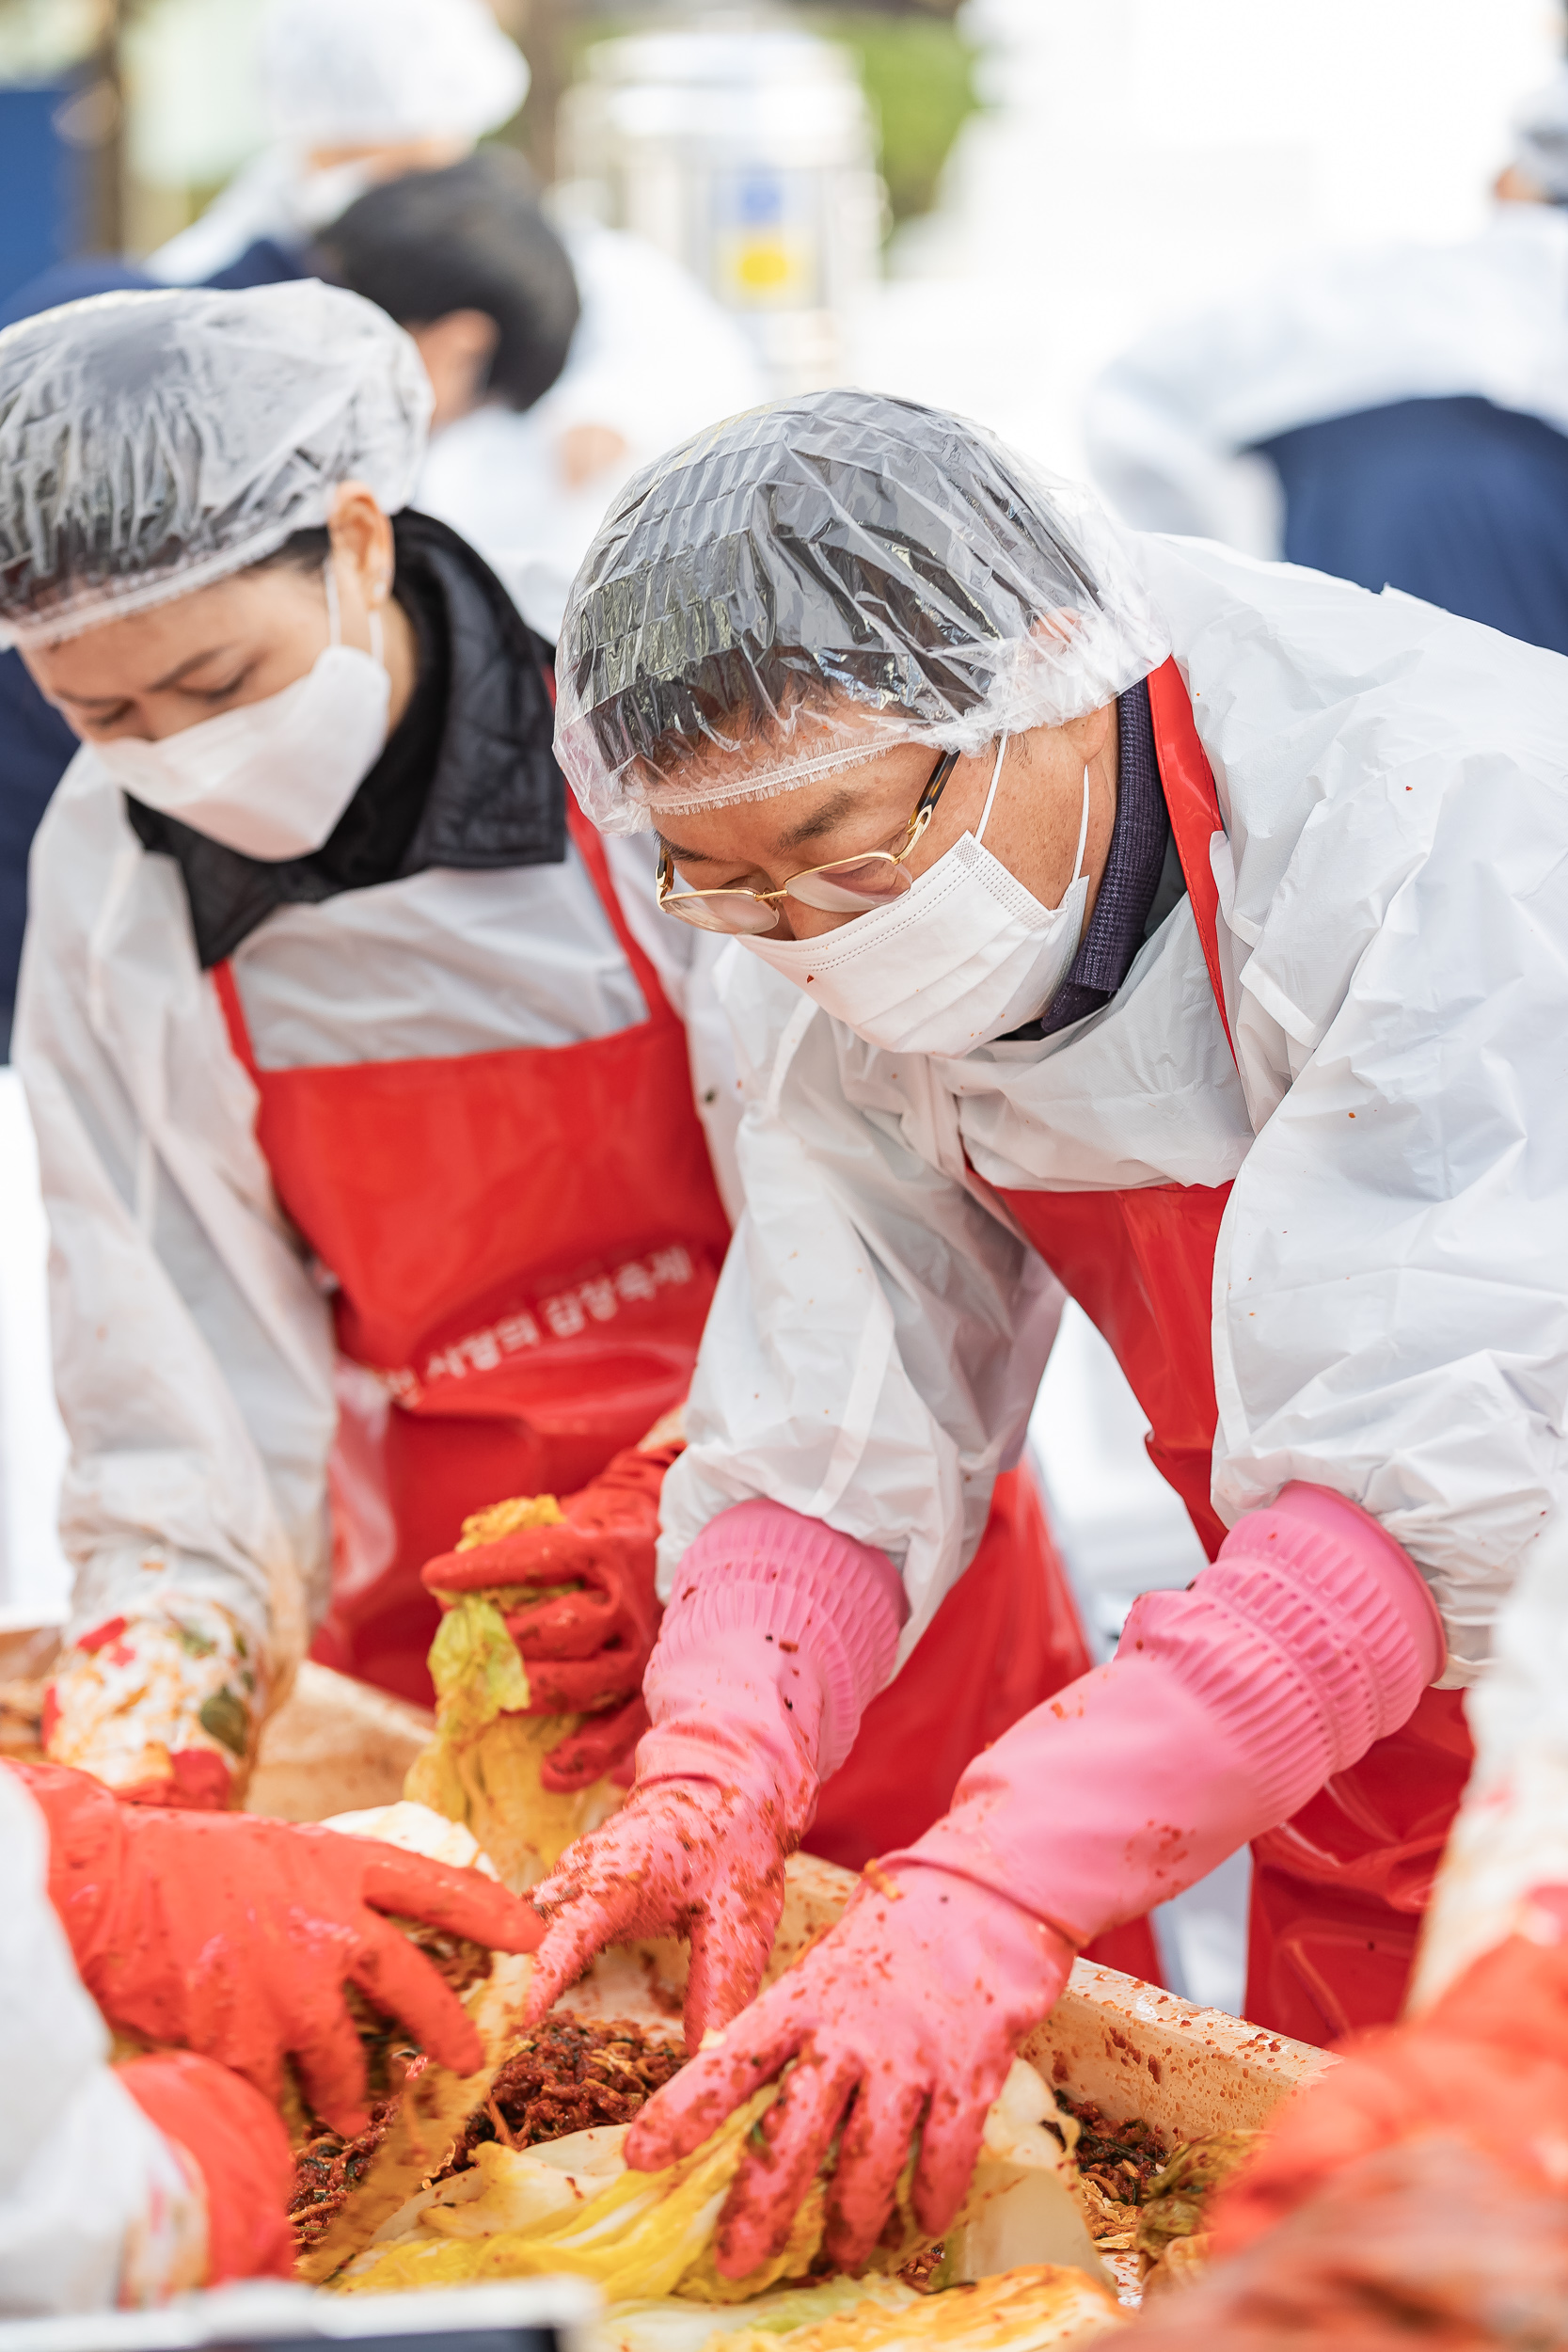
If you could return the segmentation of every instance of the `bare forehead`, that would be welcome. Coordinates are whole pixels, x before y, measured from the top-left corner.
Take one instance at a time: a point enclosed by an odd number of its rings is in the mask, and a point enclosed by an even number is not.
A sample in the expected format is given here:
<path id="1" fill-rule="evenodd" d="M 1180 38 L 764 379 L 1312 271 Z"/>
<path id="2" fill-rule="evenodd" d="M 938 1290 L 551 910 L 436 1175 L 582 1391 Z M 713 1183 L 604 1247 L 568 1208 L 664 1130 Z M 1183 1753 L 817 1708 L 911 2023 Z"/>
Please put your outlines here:
<path id="1" fill-rule="evenodd" d="M 222 650 L 257 649 L 296 597 L 312 593 L 309 576 L 281 565 L 245 573 L 80 632 L 55 644 L 37 647 L 29 656 L 30 664 L 50 688 L 87 699 L 108 699 L 126 691 L 150 689 L 173 671 L 186 669 Z"/>

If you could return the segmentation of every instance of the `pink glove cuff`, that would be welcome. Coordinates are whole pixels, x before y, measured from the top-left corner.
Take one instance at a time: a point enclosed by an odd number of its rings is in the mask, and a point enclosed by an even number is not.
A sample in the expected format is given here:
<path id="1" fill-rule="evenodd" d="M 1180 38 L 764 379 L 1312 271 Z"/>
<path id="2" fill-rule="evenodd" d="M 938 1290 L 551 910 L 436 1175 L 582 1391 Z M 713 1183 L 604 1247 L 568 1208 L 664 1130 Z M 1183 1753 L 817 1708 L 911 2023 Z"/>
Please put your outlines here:
<path id="1" fill-rule="evenodd" d="M 1117 1657 L 1143 1655 L 1166 1665 L 1232 1742 L 1271 1821 L 1287 1819 L 1327 1780 L 1407 1720 L 1424 1689 L 1442 1672 L 1446 1645 L 1435 1603 L 1407 1555 L 1368 1515 L 1330 1491 L 1292 1481 L 1272 1508 L 1246 1514 L 1230 1532 L 1216 1560 L 1187 1593 L 1146 1594 L 1129 1613 Z"/>
<path id="2" fill-rule="evenodd" d="M 900 1576 L 883 1552 L 776 1502 L 761 1500 L 735 1506 L 711 1521 L 684 1554 L 650 1666 L 647 1688 L 651 1716 L 657 1725 L 670 1711 L 662 1700 L 673 1676 L 720 1651 L 773 1677 L 787 1660 L 786 1682 L 809 1675 L 817 1691 L 815 1770 L 824 1781 L 848 1755 L 866 1705 L 890 1677 L 907 1606 Z"/>
<path id="3" fill-rule="evenodd" d="M 1408 1556 L 1356 1508 L 1320 1489 L 1291 1486 L 1271 1510 L 1247 1515 L 1188 1592 L 1145 1595 L 1131 1612 L 1116 1659 L 1032 1712 L 967 1769 L 949 1816 L 889 1867 L 930 1863 L 1006 1895 L 1079 1943 L 1185 1888 L 1247 1839 L 1287 1819 L 1329 1778 L 1405 1721 L 1442 1665 L 1444 1647 L 1436 1611 Z"/>

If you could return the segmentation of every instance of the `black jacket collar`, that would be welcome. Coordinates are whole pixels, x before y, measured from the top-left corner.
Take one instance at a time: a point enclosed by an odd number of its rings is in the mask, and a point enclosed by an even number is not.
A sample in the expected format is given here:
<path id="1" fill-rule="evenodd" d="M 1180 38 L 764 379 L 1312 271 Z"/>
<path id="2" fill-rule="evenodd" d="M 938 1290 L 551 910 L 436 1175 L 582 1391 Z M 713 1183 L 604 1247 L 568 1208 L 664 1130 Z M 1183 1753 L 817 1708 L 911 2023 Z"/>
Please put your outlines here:
<path id="1" fill-rule="evenodd" d="M 348 889 L 372 886 L 438 866 L 473 870 L 562 862 L 565 843 L 564 785 L 552 754 L 553 711 L 547 683 L 551 649 L 526 626 L 504 589 L 477 554 L 445 524 L 407 510 L 394 518 L 398 599 L 410 613 L 420 644 L 420 675 L 409 707 L 325 845 L 310 855 L 274 863 L 249 858 L 126 796 L 130 821 L 146 850 L 174 857 L 183 875 L 202 969 L 223 961 L 277 906 L 323 901 Z"/>

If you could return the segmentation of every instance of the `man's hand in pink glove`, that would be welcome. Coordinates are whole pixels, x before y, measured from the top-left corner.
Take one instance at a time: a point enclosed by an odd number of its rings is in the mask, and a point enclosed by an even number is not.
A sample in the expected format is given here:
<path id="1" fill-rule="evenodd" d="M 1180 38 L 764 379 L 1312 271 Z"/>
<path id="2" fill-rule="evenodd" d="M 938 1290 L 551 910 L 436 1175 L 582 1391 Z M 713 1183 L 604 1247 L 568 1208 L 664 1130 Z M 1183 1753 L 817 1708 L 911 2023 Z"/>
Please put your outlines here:
<path id="1" fill-rule="evenodd" d="M 723 2025 L 752 1996 L 769 1955 L 784 1899 L 784 1864 L 812 1820 L 819 1783 L 847 1755 L 864 1706 L 891 1669 L 902 1608 L 901 1585 L 886 1556 L 774 1503 L 739 1505 L 714 1520 L 687 1554 L 645 1685 L 652 1727 L 639 1744 L 637 1780 L 628 1804 L 601 1829 L 577 1841 L 530 1899 L 551 1924 L 536 1961 L 528 2019 L 535 2022 L 606 1943 L 674 1932 L 691 1941 L 685 2018 L 688 2048 L 696 2049 L 706 2027 Z"/>
<path id="2" fill-rule="evenodd" d="M 634 2122 L 626 2152 L 635 2169 L 657 2169 L 692 2152 L 735 2108 L 793 2059 L 782 2094 L 762 2121 L 763 2147 L 746 2156 L 721 2215 L 716 2263 L 725 2277 L 743 2278 L 782 2249 L 796 2211 L 847 2112 L 829 2197 L 826 2252 L 848 2272 L 864 2265 L 893 2208 L 897 2179 L 920 2134 L 911 2201 L 919 2226 L 935 2237 L 948 2226 L 967 2192 L 986 2120 L 1024 2032 L 1050 2010 L 1069 1972 L 1073 1951 L 1054 1931 L 992 1891 L 908 1859 L 859 1892 L 840 1922 L 725 2032 L 721 2045 L 694 2059 Z"/>
<path id="3" fill-rule="evenodd" d="M 843 1921 L 706 2054 L 647 2105 L 626 2145 L 629 2162 L 651 2169 L 691 2149 L 792 2057 L 798 2064 L 764 2124 L 765 2152 L 743 2165 L 721 2219 L 720 2267 L 740 2277 L 784 2242 L 795 2210 L 844 2119 L 829 2248 L 847 2267 L 866 2254 L 885 2220 L 912 2135 L 922 2133 L 914 2201 L 922 2226 L 940 2231 L 953 2215 L 1017 2039 L 1055 1999 L 1077 1947 L 1191 1883 L 1251 1836 L 1287 1817 L 1329 1776 L 1405 1719 L 1443 1661 L 1441 1632 L 1430 1597 L 1405 1554 L 1354 1507 L 1313 1488 L 1291 1487 L 1272 1510 L 1248 1515 L 1187 1593 L 1145 1596 L 1131 1613 L 1117 1658 L 1024 1717 L 968 1766 L 948 1815 L 879 1871 L 897 1897 L 860 1895 Z"/>
<path id="4" fill-rule="evenodd" d="M 666 1470 L 683 1449 L 679 1440 L 624 1451 L 589 1486 L 561 1501 L 563 1520 L 472 1541 L 426 1564 L 422 1581 L 439 1599 L 478 1591 L 496 1597 L 528 1675 L 531 1714 L 587 1714 L 589 1721 L 546 1760 L 541 1773 L 546 1788 L 564 1792 L 587 1786 L 628 1758 L 648 1722 L 641 1691 L 662 1613 L 654 1589 L 659 1495 Z"/>
<path id="5" fill-rule="evenodd" d="M 794 1760 L 793 1775 L 778 1752 L 739 1761 L 726 1782 L 675 1778 L 636 1787 L 626 1805 L 600 1829 L 575 1842 L 555 1870 L 528 1899 L 550 1925 L 536 1959 L 526 2023 L 534 2024 L 606 1944 L 674 1934 L 690 1940 L 684 2022 L 688 2050 L 697 2049 L 706 2029 L 734 2016 L 754 1994 L 771 1950 L 784 1898 L 784 1864 L 812 1818 L 817 1783 L 802 1755 Z"/>
<path id="6" fill-rule="evenodd" d="M 206 1815 L 125 1805 L 89 1776 L 53 1766 L 18 1767 L 50 1825 L 50 1898 L 65 1928 L 81 1977 L 109 2022 L 152 2042 L 191 2049 L 236 2071 L 270 2099 L 278 2096 L 284 2055 L 295 2058 L 312 2108 L 331 2128 L 351 2136 L 366 2124 L 364 2054 L 343 1994 L 351 1981 L 381 2010 L 399 2019 L 436 2059 L 461 2074 L 474 2071 L 483 2055 L 475 2026 L 435 1968 L 383 1914 L 411 1917 L 505 1951 L 531 1951 L 544 1932 L 534 1914 L 493 1881 L 377 1843 L 245 1815 Z"/>

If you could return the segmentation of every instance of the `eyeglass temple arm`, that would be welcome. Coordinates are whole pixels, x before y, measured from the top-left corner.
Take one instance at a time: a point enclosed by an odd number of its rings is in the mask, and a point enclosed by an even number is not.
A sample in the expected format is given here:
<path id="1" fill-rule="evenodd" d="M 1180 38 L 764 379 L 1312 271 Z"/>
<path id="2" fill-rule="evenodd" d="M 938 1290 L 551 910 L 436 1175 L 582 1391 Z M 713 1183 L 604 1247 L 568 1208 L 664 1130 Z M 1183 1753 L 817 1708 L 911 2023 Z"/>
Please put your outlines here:
<path id="1" fill-rule="evenodd" d="M 911 818 L 908 847 L 911 847 L 928 822 L 942 791 L 960 755 L 956 750 L 942 755 L 933 770 Z"/>

